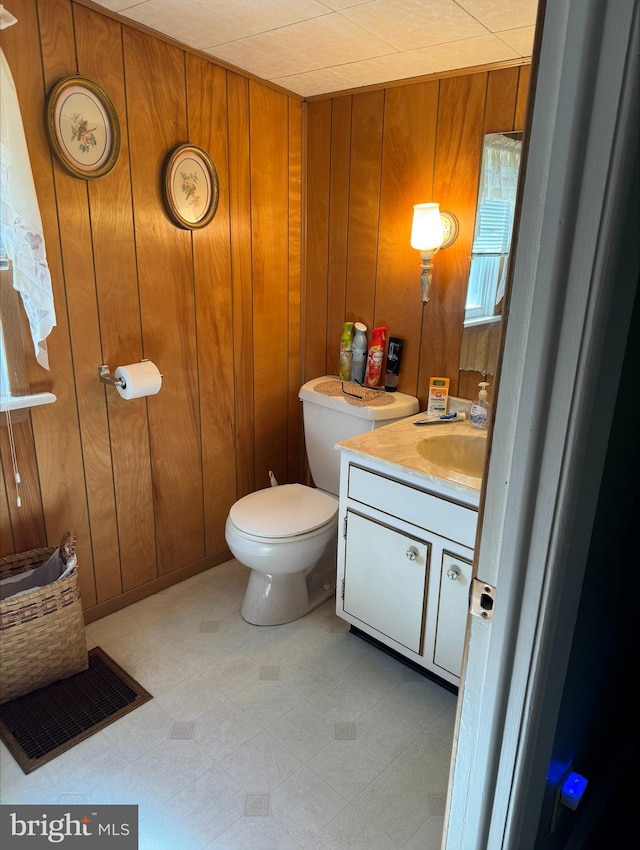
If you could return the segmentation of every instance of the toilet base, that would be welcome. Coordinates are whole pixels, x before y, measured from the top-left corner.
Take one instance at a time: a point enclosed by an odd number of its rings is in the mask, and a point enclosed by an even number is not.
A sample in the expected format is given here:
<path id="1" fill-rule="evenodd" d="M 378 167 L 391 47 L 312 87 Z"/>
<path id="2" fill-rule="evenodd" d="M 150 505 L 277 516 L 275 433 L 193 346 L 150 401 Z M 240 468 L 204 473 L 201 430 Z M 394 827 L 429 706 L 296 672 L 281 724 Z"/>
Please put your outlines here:
<path id="1" fill-rule="evenodd" d="M 336 585 L 336 547 L 334 539 L 327 546 L 321 559 L 314 567 L 302 572 L 282 575 L 265 573 L 252 569 L 241 609 L 242 618 L 250 624 L 267 626 L 285 624 L 301 618 L 324 602 L 334 594 Z"/>

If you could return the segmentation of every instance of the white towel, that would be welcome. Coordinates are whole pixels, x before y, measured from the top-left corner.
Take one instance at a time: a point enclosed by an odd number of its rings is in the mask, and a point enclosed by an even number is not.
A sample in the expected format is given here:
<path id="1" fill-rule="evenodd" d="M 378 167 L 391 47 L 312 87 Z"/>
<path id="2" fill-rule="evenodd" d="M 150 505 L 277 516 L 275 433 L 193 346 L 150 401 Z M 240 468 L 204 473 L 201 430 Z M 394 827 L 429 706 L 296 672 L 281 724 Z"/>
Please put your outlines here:
<path id="1" fill-rule="evenodd" d="M 18 22 L 17 20 L 8 10 L 7 11 L 1 3 L 0 5 L 0 30 L 4 29 Z"/>
<path id="2" fill-rule="evenodd" d="M 40 213 L 17 95 L 12 75 L 4 54 L 0 48 L 0 236 L 6 252 L 13 265 L 13 287 L 20 292 L 28 319 L 37 361 L 46 369 L 50 369 L 46 340 L 56 322 L 50 274 L 46 258 L 46 251 Z"/>

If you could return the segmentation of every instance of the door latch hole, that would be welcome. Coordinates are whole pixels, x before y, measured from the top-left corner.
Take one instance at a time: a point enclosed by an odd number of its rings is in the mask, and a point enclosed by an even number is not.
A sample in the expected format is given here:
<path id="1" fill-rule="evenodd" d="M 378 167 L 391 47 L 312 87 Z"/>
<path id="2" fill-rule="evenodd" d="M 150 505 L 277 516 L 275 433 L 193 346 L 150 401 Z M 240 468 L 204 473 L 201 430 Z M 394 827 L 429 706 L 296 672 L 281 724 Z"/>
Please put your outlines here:
<path id="1" fill-rule="evenodd" d="M 474 577 L 471 585 L 470 602 L 470 613 L 483 619 L 488 620 L 492 619 L 496 588 Z"/>

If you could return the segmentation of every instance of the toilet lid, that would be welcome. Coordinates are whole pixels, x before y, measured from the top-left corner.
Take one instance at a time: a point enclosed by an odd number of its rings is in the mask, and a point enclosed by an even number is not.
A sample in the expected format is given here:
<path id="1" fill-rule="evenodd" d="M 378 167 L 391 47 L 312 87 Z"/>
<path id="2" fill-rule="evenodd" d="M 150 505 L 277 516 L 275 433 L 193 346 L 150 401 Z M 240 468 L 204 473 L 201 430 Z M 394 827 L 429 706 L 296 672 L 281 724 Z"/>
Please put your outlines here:
<path id="1" fill-rule="evenodd" d="M 231 507 L 229 515 L 235 526 L 246 533 L 264 537 L 287 537 L 303 534 L 325 525 L 334 518 L 338 510 L 338 501 L 320 490 L 299 484 L 286 484 L 259 490 L 242 498 Z"/>

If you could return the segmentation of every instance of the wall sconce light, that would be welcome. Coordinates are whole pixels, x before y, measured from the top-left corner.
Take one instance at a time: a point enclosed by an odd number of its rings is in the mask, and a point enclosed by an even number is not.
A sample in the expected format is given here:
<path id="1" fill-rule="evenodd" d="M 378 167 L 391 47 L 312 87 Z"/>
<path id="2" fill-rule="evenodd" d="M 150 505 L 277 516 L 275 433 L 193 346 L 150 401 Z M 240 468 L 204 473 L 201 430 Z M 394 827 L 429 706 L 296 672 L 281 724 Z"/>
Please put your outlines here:
<path id="1" fill-rule="evenodd" d="M 421 267 L 421 275 L 422 303 L 429 302 L 429 290 L 431 285 L 432 261 L 435 254 L 441 248 L 447 247 L 455 241 L 458 231 L 458 223 L 456 217 L 450 212 L 440 212 L 438 203 L 422 203 L 414 205 L 414 209 L 411 236 L 411 246 L 420 252 L 422 260 Z"/>

